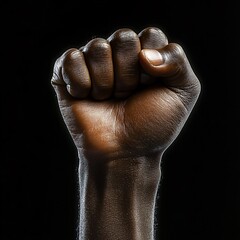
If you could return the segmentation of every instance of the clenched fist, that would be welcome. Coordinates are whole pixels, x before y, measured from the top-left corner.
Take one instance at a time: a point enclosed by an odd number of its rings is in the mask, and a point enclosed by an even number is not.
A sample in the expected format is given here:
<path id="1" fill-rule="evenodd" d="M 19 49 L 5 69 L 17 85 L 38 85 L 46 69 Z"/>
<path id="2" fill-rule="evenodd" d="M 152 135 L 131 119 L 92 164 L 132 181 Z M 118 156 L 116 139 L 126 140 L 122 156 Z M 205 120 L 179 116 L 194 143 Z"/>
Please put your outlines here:
<path id="1" fill-rule="evenodd" d="M 134 156 L 144 156 L 157 151 L 164 151 L 177 136 L 188 116 L 200 92 L 200 84 L 192 69 L 182 48 L 178 44 L 168 43 L 167 38 L 160 29 L 149 27 L 137 34 L 129 29 L 120 29 L 113 33 L 108 39 L 98 38 L 93 39 L 79 49 L 69 49 L 56 61 L 52 81 L 57 94 L 60 109 L 66 124 L 77 148 L 88 157 L 108 159 L 122 158 Z"/>
<path id="2" fill-rule="evenodd" d="M 55 62 L 53 73 L 52 84 L 56 92 L 59 106 L 63 118 L 75 144 L 79 155 L 80 168 L 79 172 L 80 186 L 79 238 L 95 240 L 101 239 L 108 240 L 122 239 L 127 240 L 148 240 L 153 239 L 153 226 L 155 199 L 160 176 L 159 165 L 161 156 L 179 134 L 196 102 L 200 92 L 200 83 L 192 68 L 181 46 L 175 43 L 168 43 L 168 39 L 160 29 L 153 27 L 143 29 L 140 33 L 136 33 L 130 29 L 123 28 L 116 31 L 108 38 L 94 38 L 78 49 L 72 48 L 63 53 Z"/>

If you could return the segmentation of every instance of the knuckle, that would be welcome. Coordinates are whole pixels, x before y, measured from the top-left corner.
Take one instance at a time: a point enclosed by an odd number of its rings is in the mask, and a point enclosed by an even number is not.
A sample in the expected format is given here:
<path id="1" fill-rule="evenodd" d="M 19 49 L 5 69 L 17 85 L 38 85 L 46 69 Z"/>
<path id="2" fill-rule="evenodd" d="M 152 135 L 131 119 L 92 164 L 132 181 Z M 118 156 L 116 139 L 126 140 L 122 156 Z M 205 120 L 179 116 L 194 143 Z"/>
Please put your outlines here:
<path id="1" fill-rule="evenodd" d="M 101 55 L 110 50 L 110 46 L 106 39 L 100 38 L 95 38 L 88 42 L 85 47 L 84 47 L 82 51 L 83 53 L 88 55 L 92 55 L 96 56 L 97 55 Z"/>
<path id="2" fill-rule="evenodd" d="M 160 29 L 156 27 L 148 27 L 144 29 L 140 32 L 139 36 L 140 35 L 142 35 L 142 34 L 157 36 L 166 41 L 167 41 L 167 37 L 166 36 L 161 29 Z"/>
<path id="3" fill-rule="evenodd" d="M 70 63 L 74 61 L 80 57 L 80 51 L 78 49 L 72 48 L 70 49 L 69 49 L 66 51 L 65 52 L 62 56 L 62 64 L 65 65 Z"/>
<path id="4" fill-rule="evenodd" d="M 179 59 L 183 59 L 185 58 L 185 54 L 183 49 L 181 45 L 177 43 L 171 43 L 170 45 L 169 43 L 171 51 L 173 56 Z"/>
<path id="5" fill-rule="evenodd" d="M 84 50 L 85 51 L 93 47 L 100 48 L 105 48 L 107 44 L 107 41 L 103 38 L 95 38 L 91 40 L 85 45 Z"/>
<path id="6" fill-rule="evenodd" d="M 121 29 L 120 29 L 116 31 L 110 36 L 108 40 L 111 42 L 120 41 L 120 42 L 131 41 L 138 38 L 138 35 L 131 29 L 127 28 L 123 28 Z"/>

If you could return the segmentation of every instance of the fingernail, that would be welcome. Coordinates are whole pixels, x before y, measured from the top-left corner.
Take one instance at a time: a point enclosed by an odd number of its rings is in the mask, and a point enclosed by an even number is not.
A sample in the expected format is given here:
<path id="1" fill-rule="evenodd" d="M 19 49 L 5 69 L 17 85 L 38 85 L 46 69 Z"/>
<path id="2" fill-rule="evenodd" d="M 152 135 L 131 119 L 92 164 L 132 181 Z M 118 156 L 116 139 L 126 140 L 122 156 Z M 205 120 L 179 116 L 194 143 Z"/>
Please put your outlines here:
<path id="1" fill-rule="evenodd" d="M 156 50 L 152 49 L 143 49 L 143 51 L 142 49 L 143 53 L 148 60 L 152 65 L 157 66 L 163 64 L 163 58 L 161 54 Z"/>

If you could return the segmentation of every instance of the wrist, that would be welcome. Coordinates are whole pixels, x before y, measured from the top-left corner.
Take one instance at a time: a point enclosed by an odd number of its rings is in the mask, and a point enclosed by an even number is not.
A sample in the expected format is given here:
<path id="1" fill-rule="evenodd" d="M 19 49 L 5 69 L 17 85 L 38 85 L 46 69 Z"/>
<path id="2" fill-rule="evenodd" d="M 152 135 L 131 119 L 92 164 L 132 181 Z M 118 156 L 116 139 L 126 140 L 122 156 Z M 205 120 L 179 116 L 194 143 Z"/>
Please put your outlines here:
<path id="1" fill-rule="evenodd" d="M 109 161 L 97 161 L 97 159 L 86 159 L 83 155 L 79 154 L 80 160 L 79 172 L 80 202 L 80 236 L 90 239 L 111 239 L 113 235 L 115 239 L 124 239 L 129 240 L 140 239 L 153 239 L 154 213 L 155 204 L 157 191 L 160 179 L 160 166 L 161 154 L 154 154 L 150 156 L 131 158 L 116 159 Z"/>

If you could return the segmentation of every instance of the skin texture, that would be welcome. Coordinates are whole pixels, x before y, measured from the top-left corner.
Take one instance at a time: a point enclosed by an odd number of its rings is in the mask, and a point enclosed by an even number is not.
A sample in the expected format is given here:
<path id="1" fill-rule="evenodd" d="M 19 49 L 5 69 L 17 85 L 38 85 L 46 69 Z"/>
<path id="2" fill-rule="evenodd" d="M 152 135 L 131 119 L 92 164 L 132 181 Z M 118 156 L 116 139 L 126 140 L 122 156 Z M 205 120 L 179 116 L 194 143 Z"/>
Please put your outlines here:
<path id="1" fill-rule="evenodd" d="M 63 53 L 55 62 L 51 83 L 55 90 L 61 114 L 78 152 L 79 162 L 79 239 L 100 240 L 100 239 L 149 240 L 154 239 L 154 211 L 157 191 L 160 179 L 160 161 L 165 151 L 178 136 L 197 100 L 201 89 L 200 82 L 191 67 L 182 47 L 175 43 L 169 43 L 167 37 L 158 27 L 148 27 L 137 33 L 130 29 L 119 29 L 106 39 L 100 38 L 94 38 L 78 49 L 72 48 Z"/>

